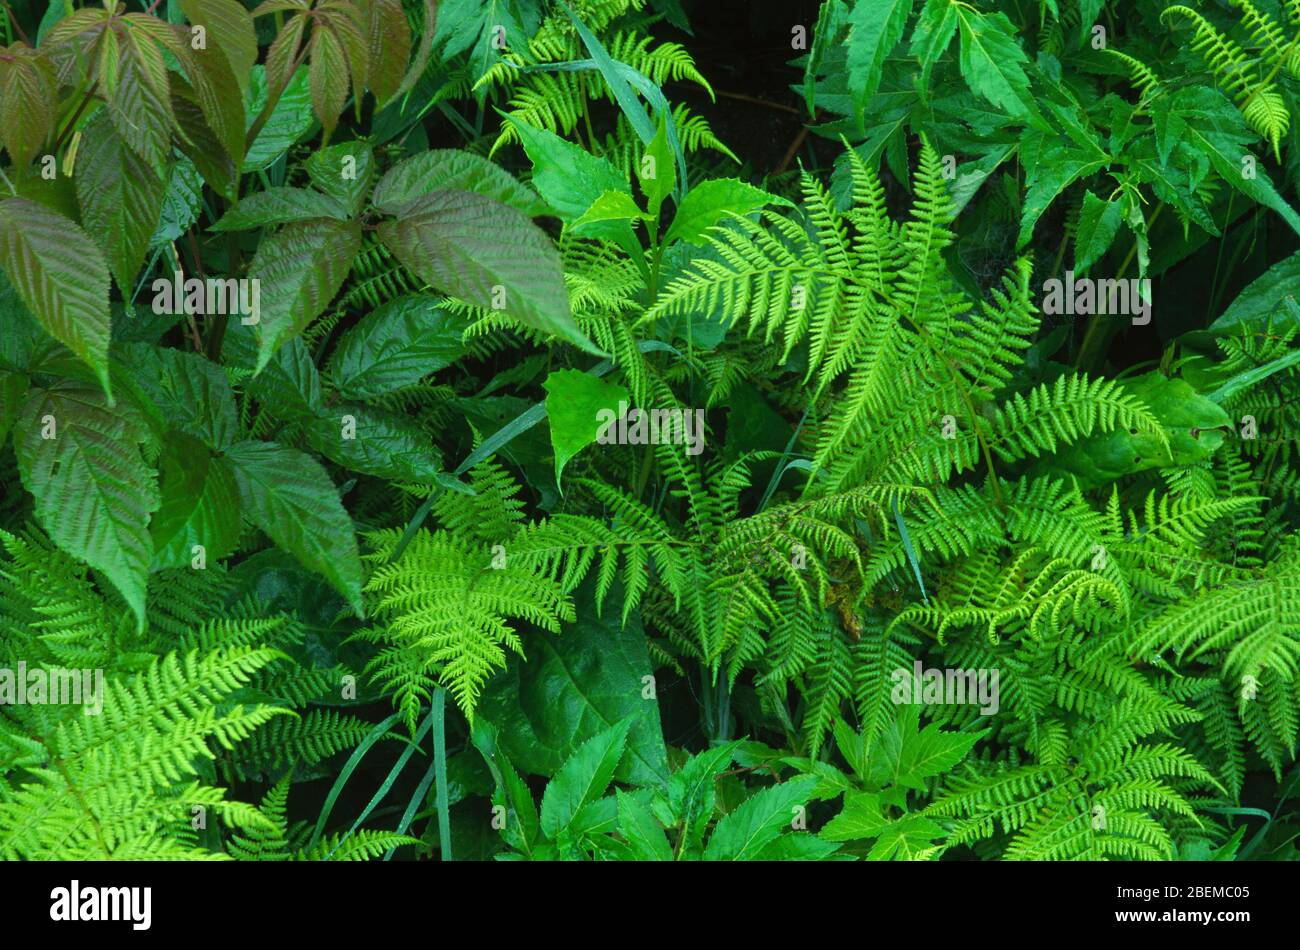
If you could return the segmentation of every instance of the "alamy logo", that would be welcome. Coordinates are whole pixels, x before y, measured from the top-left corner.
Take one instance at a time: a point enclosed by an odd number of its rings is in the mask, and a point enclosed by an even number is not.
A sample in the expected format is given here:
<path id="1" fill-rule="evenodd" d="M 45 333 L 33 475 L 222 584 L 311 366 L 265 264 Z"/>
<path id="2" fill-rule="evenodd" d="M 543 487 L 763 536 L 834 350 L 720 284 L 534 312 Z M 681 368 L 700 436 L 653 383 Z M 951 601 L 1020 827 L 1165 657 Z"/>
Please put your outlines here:
<path id="1" fill-rule="evenodd" d="M 81 887 L 79 881 L 74 878 L 68 888 L 58 887 L 51 891 L 50 919 L 56 921 L 131 921 L 134 931 L 148 930 L 151 925 L 151 887 Z"/>
<path id="2" fill-rule="evenodd" d="M 985 669 L 923 668 L 921 661 L 917 660 L 912 671 L 899 667 L 890 674 L 894 685 L 890 696 L 895 704 L 952 705 L 979 704 L 981 714 L 994 715 L 999 711 L 999 669 Z"/>
<path id="3" fill-rule="evenodd" d="M 104 700 L 104 670 L 31 667 L 20 661 L 16 669 L 0 668 L 0 705 L 82 705 L 84 715 L 97 715 L 102 712 Z"/>
<path id="4" fill-rule="evenodd" d="M 152 304 L 154 312 L 160 314 L 173 314 L 177 313 L 241 315 L 241 324 L 254 326 L 260 322 L 260 282 L 258 278 L 201 279 L 192 277 L 187 279 L 177 270 L 171 279 L 163 277 L 155 279 L 151 287 L 155 295 Z"/>
<path id="5" fill-rule="evenodd" d="M 645 445 L 650 444 L 685 444 L 686 455 L 697 456 L 704 449 L 704 410 L 679 408 L 646 410 L 638 408 L 629 409 L 627 401 L 620 401 L 618 410 L 602 409 L 597 412 L 598 429 L 596 439 L 599 444 Z"/>
<path id="6" fill-rule="evenodd" d="M 1042 307 L 1044 313 L 1050 315 L 1131 315 L 1133 325 L 1147 325 L 1151 318 L 1151 283 L 1149 278 L 1110 279 L 1075 278 L 1073 270 L 1067 270 L 1064 281 L 1058 278 L 1044 280 L 1043 289 L 1046 295 Z"/>

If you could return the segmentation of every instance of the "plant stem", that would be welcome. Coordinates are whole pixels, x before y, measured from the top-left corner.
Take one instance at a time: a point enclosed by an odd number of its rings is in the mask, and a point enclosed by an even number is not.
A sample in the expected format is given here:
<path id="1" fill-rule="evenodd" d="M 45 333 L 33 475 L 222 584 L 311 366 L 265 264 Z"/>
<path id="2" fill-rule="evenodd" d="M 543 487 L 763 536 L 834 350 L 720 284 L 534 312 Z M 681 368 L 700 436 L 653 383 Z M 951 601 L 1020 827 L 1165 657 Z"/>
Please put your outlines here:
<path id="1" fill-rule="evenodd" d="M 18 21 L 18 19 L 10 7 L 9 3 L 5 0 L 3 6 L 20 39 L 29 46 L 33 45 Z"/>
<path id="2" fill-rule="evenodd" d="M 97 80 L 86 93 L 81 102 L 65 126 L 56 139 L 52 151 L 56 153 L 65 141 L 97 90 L 98 86 Z"/>
<path id="3" fill-rule="evenodd" d="M 445 718 L 445 689 L 439 687 L 434 693 L 432 707 L 436 797 L 439 828 L 439 840 L 441 859 L 449 862 L 454 860 L 452 849 L 446 757 Z"/>

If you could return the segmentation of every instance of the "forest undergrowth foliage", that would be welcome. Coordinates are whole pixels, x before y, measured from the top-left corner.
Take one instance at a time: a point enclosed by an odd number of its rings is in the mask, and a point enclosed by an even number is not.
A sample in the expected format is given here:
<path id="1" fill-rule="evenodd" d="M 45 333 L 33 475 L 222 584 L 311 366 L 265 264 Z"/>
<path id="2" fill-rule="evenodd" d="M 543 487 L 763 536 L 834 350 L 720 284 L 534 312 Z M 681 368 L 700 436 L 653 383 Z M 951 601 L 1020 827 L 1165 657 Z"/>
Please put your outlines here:
<path id="1" fill-rule="evenodd" d="M 1300 664 L 1300 345 L 1300 4 L 1292 0 L 993 0 L 832 0 L 804 5 L 632 0 L 2 0 L 0 15 L 0 856 L 6 859 L 465 860 L 1288 860 L 1296 857 Z M 773 126 L 785 157 L 767 161 Z"/>

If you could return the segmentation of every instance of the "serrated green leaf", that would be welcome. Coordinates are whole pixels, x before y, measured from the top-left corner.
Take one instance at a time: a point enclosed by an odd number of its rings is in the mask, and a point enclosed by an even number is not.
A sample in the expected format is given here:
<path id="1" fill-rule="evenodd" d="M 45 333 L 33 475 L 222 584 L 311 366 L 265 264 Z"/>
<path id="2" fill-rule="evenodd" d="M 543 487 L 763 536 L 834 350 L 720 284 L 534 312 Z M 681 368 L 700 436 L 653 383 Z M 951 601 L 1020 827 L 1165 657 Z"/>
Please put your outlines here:
<path id="1" fill-rule="evenodd" d="M 553 839 L 573 821 L 583 807 L 594 802 L 602 796 L 612 780 L 619 762 L 623 756 L 632 719 L 628 717 L 588 739 L 566 760 L 548 784 L 543 795 L 540 812 L 541 829 L 546 836 Z"/>
<path id="2" fill-rule="evenodd" d="M 84 227 L 102 240 L 106 260 L 124 298 L 129 299 L 135 290 L 134 284 L 159 219 L 166 187 L 164 180 L 122 140 L 105 114 L 101 111 L 88 123 L 76 166 L 75 181 Z"/>
<path id="3" fill-rule="evenodd" d="M 245 154 L 241 170 L 246 173 L 258 171 L 272 164 L 311 129 L 315 123 L 311 103 L 308 72 L 305 66 L 296 71 L 278 100 L 270 116 Z M 264 108 L 267 94 L 265 71 L 260 64 L 252 69 L 246 113 L 249 128 Z"/>
<path id="4" fill-rule="evenodd" d="M 103 255 L 83 230 L 70 220 L 25 198 L 0 199 L 0 265 L 23 301 L 43 328 L 95 371 L 106 391 L 110 393 L 107 361 L 110 335 L 109 274 Z"/>
<path id="5" fill-rule="evenodd" d="M 1241 114 L 1224 95 L 1211 87 L 1183 87 L 1174 94 L 1173 110 L 1183 117 L 1181 147 L 1204 157 L 1227 184 L 1280 215 L 1293 231 L 1300 235 L 1300 216 L 1278 192 L 1262 166 L 1249 151 L 1249 146 L 1257 137 L 1246 126 Z"/>
<path id="6" fill-rule="evenodd" d="M 668 136 L 667 115 L 661 115 L 655 137 L 647 146 L 637 169 L 637 174 L 641 189 L 646 198 L 649 217 L 657 222 L 664 199 L 673 193 L 676 187 L 676 167 Z"/>
<path id="7" fill-rule="evenodd" d="M 287 225 L 272 235 L 263 238 L 249 267 L 249 277 L 260 280 L 260 313 L 257 325 L 260 330 L 257 370 L 261 370 L 284 343 L 296 336 L 327 307 L 345 280 L 361 244 L 360 226 L 356 221 L 343 222 L 330 219 L 316 219 Z"/>
<path id="8" fill-rule="evenodd" d="M 152 566 L 155 570 L 170 568 L 192 568 L 196 554 L 193 547 L 201 545 L 205 561 L 216 561 L 234 553 L 240 537 L 240 502 L 239 491 L 229 460 L 215 455 L 201 441 L 177 431 L 166 438 L 159 462 L 160 488 L 160 505 L 149 524 L 154 551 Z"/>
<path id="9" fill-rule="evenodd" d="M 119 366 L 143 398 L 146 412 L 151 414 L 159 431 L 178 430 L 187 434 L 213 449 L 223 449 L 238 438 L 239 426 L 234 396 L 226 375 L 218 365 L 196 354 L 140 343 L 121 345 L 115 352 L 120 354 Z"/>
<path id="10" fill-rule="evenodd" d="M 177 0 L 190 23 L 205 26 L 205 39 L 223 54 L 243 93 L 247 94 L 250 73 L 257 60 L 258 45 L 251 13 L 237 0 Z"/>
<path id="11" fill-rule="evenodd" d="M 629 398 L 627 389 L 619 385 L 605 382 L 588 373 L 577 370 L 558 370 L 550 374 L 544 384 L 547 395 L 545 402 L 552 443 L 555 453 L 556 481 L 560 483 L 561 474 L 567 462 L 583 448 L 595 442 L 602 427 L 602 418 L 608 423 L 617 418 L 619 404 Z"/>
<path id="12" fill-rule="evenodd" d="M 305 163 L 305 168 L 313 184 L 327 195 L 331 196 L 354 215 L 361 210 L 376 172 L 373 152 L 369 144 L 361 141 L 350 141 L 337 144 L 315 152 Z"/>
<path id="13" fill-rule="evenodd" d="M 441 470 L 440 458 L 429 437 L 417 422 L 404 416 L 357 404 L 340 403 L 320 412 L 313 420 L 302 422 L 308 444 L 315 450 L 352 471 L 395 481 L 418 483 L 432 483 Z"/>
<path id="14" fill-rule="evenodd" d="M 1090 191 L 1085 191 L 1075 239 L 1075 269 L 1077 273 L 1084 273 L 1109 250 L 1122 222 L 1122 204 L 1118 201 L 1106 201 L 1098 198 Z"/>
<path id="15" fill-rule="evenodd" d="M 792 827 L 797 814 L 796 808 L 807 803 L 818 782 L 818 778 L 805 776 L 792 779 L 757 792 L 720 820 L 714 829 L 703 855 L 704 860 L 745 860 L 753 858 L 787 829 Z"/>
<path id="16" fill-rule="evenodd" d="M 672 860 L 672 851 L 664 831 L 655 818 L 651 810 L 639 801 L 636 796 L 617 789 L 618 828 L 620 833 L 631 845 L 637 858 L 641 860 L 667 861 Z"/>
<path id="17" fill-rule="evenodd" d="M 138 629 L 144 628 L 146 583 L 153 552 L 148 526 L 151 513 L 160 505 L 153 474 L 139 453 L 146 431 L 142 421 L 122 403 L 111 409 L 100 391 L 77 381 L 61 381 L 46 389 L 33 389 L 28 395 L 15 431 L 15 446 L 22 483 L 35 498 L 35 519 L 58 546 L 90 565 L 110 581 L 136 615 Z"/>
<path id="18" fill-rule="evenodd" d="M 310 455 L 270 442 L 245 441 L 230 447 L 224 454 L 232 463 L 239 488 L 243 515 L 309 569 L 322 574 L 344 596 L 358 617 L 365 617 L 361 597 L 361 565 L 353 524 L 325 470 Z"/>
<path id="19" fill-rule="evenodd" d="M 342 337 L 328 365 L 328 375 L 338 393 L 346 399 L 370 400 L 415 384 L 430 374 L 451 364 L 466 352 L 462 337 L 466 322 L 438 307 L 438 298 L 432 295 L 407 295 L 388 302 L 368 315 Z"/>
<path id="20" fill-rule="evenodd" d="M 735 179 L 714 179 L 699 184 L 688 193 L 678 209 L 664 239 L 665 244 L 675 240 L 681 240 L 693 245 L 704 246 L 708 229 L 719 223 L 730 214 L 747 214 L 771 204 L 790 207 L 789 201 Z"/>
<path id="21" fill-rule="evenodd" d="M 964 79 L 973 91 L 1014 116 L 1026 116 L 1033 112 L 1028 81 L 1022 66 L 1028 63 L 1028 58 L 1016 39 L 1016 30 L 1004 13 L 984 14 L 954 3 L 960 27 L 960 69 Z"/>
<path id="22" fill-rule="evenodd" d="M 532 183 L 550 207 L 567 223 L 579 219 L 604 192 L 620 191 L 631 195 L 629 183 L 607 159 L 596 156 L 550 132 L 511 118 L 534 169 Z"/>
<path id="23" fill-rule="evenodd" d="M 533 217 L 548 214 L 550 210 L 537 193 L 519 181 L 498 165 L 470 152 L 447 149 L 434 149 L 403 160 L 391 168 L 375 187 L 371 202 L 380 211 L 387 214 L 394 213 L 414 199 L 438 190 L 449 189 L 474 192 L 496 200 Z"/>
<path id="24" fill-rule="evenodd" d="M 525 638 L 525 660 L 511 656 L 506 669 L 487 683 L 476 710 L 476 719 L 484 718 L 497 728 L 504 750 L 522 771 L 550 776 L 583 741 L 627 717 L 635 717 L 628 739 L 628 753 L 615 774 L 618 779 L 639 785 L 660 785 L 669 779 L 667 756 L 657 702 L 643 697 L 646 676 L 653 674 L 645 634 L 635 611 L 623 622 L 610 610 L 598 616 L 590 594 L 578 598 L 578 621 L 566 625 L 562 636 L 538 634 Z"/>
<path id="25" fill-rule="evenodd" d="M 847 61 L 849 88 L 860 108 L 875 95 L 882 77 L 886 59 L 901 39 L 912 9 L 912 0 L 876 0 L 876 2 L 858 2 L 848 16 L 849 34 L 847 40 Z"/>
<path id="26" fill-rule="evenodd" d="M 243 198 L 209 229 L 215 231 L 236 231 L 277 225 L 316 218 L 330 218 L 346 222 L 350 216 L 348 211 L 337 199 L 313 190 L 280 186 L 266 189 Z"/>
<path id="27" fill-rule="evenodd" d="M 561 271 L 559 255 L 544 232 L 520 211 L 478 194 L 459 191 L 437 191 L 406 204 L 395 220 L 384 221 L 377 230 L 381 240 L 406 267 L 433 287 L 483 308 L 498 307 L 526 324 L 586 350 L 598 352 L 574 324 Z"/>
<path id="28" fill-rule="evenodd" d="M 838 842 L 874 838 L 888 827 L 891 820 L 884 815 L 878 793 L 856 791 L 846 793 L 842 811 L 823 827 L 819 833 L 820 837 L 830 841 Z"/>

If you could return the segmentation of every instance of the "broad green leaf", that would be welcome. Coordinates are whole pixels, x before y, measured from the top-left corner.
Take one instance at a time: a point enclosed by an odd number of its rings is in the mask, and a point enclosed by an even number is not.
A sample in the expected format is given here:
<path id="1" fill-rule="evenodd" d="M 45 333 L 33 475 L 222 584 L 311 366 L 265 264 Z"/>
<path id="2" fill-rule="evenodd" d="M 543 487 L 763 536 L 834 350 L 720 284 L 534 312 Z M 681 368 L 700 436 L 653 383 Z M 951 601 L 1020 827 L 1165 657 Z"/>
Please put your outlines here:
<path id="1" fill-rule="evenodd" d="M 512 118 L 511 122 L 518 132 L 525 150 L 534 167 L 532 183 L 550 207 L 566 222 L 573 222 L 580 218 L 602 194 L 608 191 L 621 191 L 630 195 L 629 183 L 607 159 L 596 156 L 548 131 L 537 128 Z"/>
<path id="2" fill-rule="evenodd" d="M 655 138 L 648 144 L 637 168 L 637 174 L 641 189 L 647 200 L 648 214 L 652 220 L 657 221 L 663 201 L 676 189 L 676 167 L 668 139 L 667 116 L 661 116 Z"/>
<path id="3" fill-rule="evenodd" d="M 1156 371 L 1124 380 L 1125 389 L 1140 400 L 1160 421 L 1167 437 L 1169 448 L 1165 448 L 1154 433 L 1144 432 L 1131 433 L 1122 428 L 1061 447 L 1044 466 L 1050 470 L 1065 471 L 1076 477 L 1084 489 L 1107 484 L 1122 476 L 1155 468 L 1194 465 L 1207 459 L 1222 445 L 1225 435 L 1217 429 L 1232 426 L 1232 420 L 1220 406 L 1198 393 L 1185 380 L 1168 378 Z"/>
<path id="4" fill-rule="evenodd" d="M 440 458 L 429 436 L 416 421 L 405 416 L 357 404 L 340 403 L 321 410 L 315 418 L 303 423 L 308 443 L 312 448 L 352 471 L 400 482 L 424 483 L 433 482 L 440 471 Z"/>
<path id="5" fill-rule="evenodd" d="M 134 291 L 134 283 L 159 220 L 166 184 L 153 168 L 126 145 L 104 113 L 100 112 L 87 124 L 75 171 L 75 179 L 84 227 L 102 241 L 106 260 L 124 298 L 129 299 Z"/>
<path id="6" fill-rule="evenodd" d="M 263 237 L 249 268 L 249 277 L 260 280 L 260 313 L 257 325 L 261 331 L 257 370 L 264 368 L 274 353 L 288 340 L 295 337 L 326 308 L 346 278 L 361 244 L 360 225 L 356 222 L 342 222 L 329 219 L 314 220 L 288 224 L 270 236 Z"/>
<path id="7" fill-rule="evenodd" d="M 1174 95 L 1173 110 L 1182 117 L 1184 134 L 1180 147 L 1206 159 L 1228 185 L 1242 192 L 1253 200 L 1278 213 L 1296 233 L 1300 234 L 1300 217 L 1286 200 L 1278 193 L 1261 162 L 1257 161 L 1248 148 L 1258 137 L 1247 128 L 1241 115 L 1228 99 L 1217 90 L 1202 85 L 1180 88 Z"/>
<path id="8" fill-rule="evenodd" d="M 742 740 L 735 741 L 712 747 L 691 757 L 673 774 L 668 782 L 665 797 L 655 803 L 655 812 L 665 826 L 682 826 L 687 839 L 681 850 L 696 849 L 702 840 L 704 832 L 714 813 L 717 794 L 716 785 L 718 777 L 731 763 Z"/>
<path id="9" fill-rule="evenodd" d="M 346 399 L 370 400 L 418 383 L 428 375 L 451 364 L 466 352 L 462 337 L 466 321 L 438 307 L 438 298 L 432 295 L 407 295 L 388 302 L 365 317 L 341 338 L 328 365 L 328 375 L 336 390 Z"/>
<path id="10" fill-rule="evenodd" d="M 0 367 L 24 373 L 40 362 L 43 352 L 60 348 L 60 344 L 56 343 L 40 326 L 11 283 L 0 269 L 0 327 L 4 328 L 0 335 Z"/>
<path id="11" fill-rule="evenodd" d="M 325 576 L 344 596 L 358 617 L 365 617 L 361 597 L 361 566 L 353 524 L 325 470 L 307 454 L 270 442 L 245 441 L 232 446 L 224 453 L 233 465 L 244 515 L 282 548 L 295 556 L 304 566 Z"/>
<path id="12" fill-rule="evenodd" d="M 177 125 L 176 144 L 214 191 L 230 201 L 236 200 L 239 188 L 239 167 L 225 149 L 208 123 L 197 100 L 197 94 L 177 75 L 171 80 L 172 106 Z"/>
<path id="13" fill-rule="evenodd" d="M 155 570 L 170 568 L 192 568 L 196 554 L 194 546 L 201 546 L 205 561 L 214 561 L 227 557 L 235 551 L 240 537 L 240 503 L 239 492 L 229 460 L 215 455 L 202 442 L 176 431 L 166 438 L 159 464 L 161 502 L 149 525 L 154 551 L 152 566 Z"/>
<path id="14" fill-rule="evenodd" d="M 186 72 L 198 104 L 208 125 L 225 154 L 236 168 L 241 166 L 245 152 L 246 119 L 243 93 L 228 61 L 222 56 L 200 51 L 189 51 L 185 60 Z"/>
<path id="15" fill-rule="evenodd" d="M 471 738 L 491 770 L 499 788 L 505 792 L 506 801 L 513 813 L 515 827 L 508 823 L 504 831 L 513 838 L 518 849 L 529 855 L 540 837 L 540 820 L 536 804 L 528 787 L 499 746 L 496 728 L 481 716 L 476 716 L 471 725 Z"/>
<path id="16" fill-rule="evenodd" d="M 371 202 L 380 211 L 390 215 L 414 199 L 438 190 L 449 189 L 474 192 L 499 201 L 532 217 L 548 214 L 551 210 L 532 189 L 521 183 L 500 166 L 480 156 L 462 150 L 434 149 L 403 160 L 392 167 L 375 187 Z"/>
<path id="17" fill-rule="evenodd" d="M 7 439 L 10 431 L 17 419 L 29 387 L 29 380 L 26 374 L 9 370 L 0 369 L 0 447 L 2 447 Z"/>
<path id="18" fill-rule="evenodd" d="M 1052 141 L 1040 151 L 1028 172 L 1027 187 L 1023 203 L 1018 247 L 1024 248 L 1032 238 L 1035 224 L 1050 205 L 1070 184 L 1099 170 L 1107 164 L 1109 157 L 1098 149 L 1082 149 L 1064 142 Z"/>
<path id="19" fill-rule="evenodd" d="M 708 229 L 718 224 L 731 214 L 745 215 L 770 204 L 789 206 L 790 202 L 735 179 L 713 179 L 695 186 L 684 198 L 664 238 L 666 244 L 678 239 L 697 246 L 705 246 Z"/>
<path id="20" fill-rule="evenodd" d="M 1014 154 L 1016 146 L 1012 144 L 996 146 L 974 161 L 959 165 L 956 179 L 950 184 L 949 189 L 952 212 L 954 216 L 961 213 L 979 190 L 1001 163 Z"/>
<path id="21" fill-rule="evenodd" d="M 314 125 L 307 68 L 301 67 L 291 78 L 257 137 L 245 154 L 241 171 L 246 173 L 261 170 L 274 162 L 305 135 Z M 249 129 L 263 110 L 267 95 L 265 71 L 261 64 L 253 67 L 246 113 Z"/>
<path id="22" fill-rule="evenodd" d="M 960 69 L 963 77 L 972 90 L 1013 116 L 1027 116 L 1033 112 L 1028 80 L 1022 67 L 1029 60 L 1016 39 L 1017 30 L 1004 13 L 982 14 L 961 4 L 954 4 L 960 27 Z"/>
<path id="23" fill-rule="evenodd" d="M 153 168 L 162 167 L 168 155 L 171 121 L 171 109 L 168 74 L 163 64 L 161 53 L 147 38 L 128 35 L 120 62 L 116 88 L 109 97 L 106 106 L 109 117 L 128 146 Z"/>
<path id="24" fill-rule="evenodd" d="M 121 346 L 114 351 L 120 355 L 119 365 L 143 399 L 157 429 L 161 432 L 172 430 L 182 431 L 213 449 L 223 449 L 238 439 L 239 427 L 234 396 L 227 377 L 218 365 L 196 354 L 175 349 L 136 343 Z"/>
<path id="25" fill-rule="evenodd" d="M 163 199 L 157 226 L 150 240 L 150 246 L 170 243 L 184 234 L 197 220 L 201 205 L 203 178 L 193 162 L 185 158 L 176 160 L 171 169 Z"/>
<path id="26" fill-rule="evenodd" d="M 874 96 L 880 84 L 886 60 L 901 39 L 912 9 L 912 0 L 877 0 L 866 2 L 859 1 L 848 16 L 849 32 L 847 40 L 847 63 L 849 88 L 860 108 Z"/>
<path id="27" fill-rule="evenodd" d="M 617 767 L 624 754 L 632 718 L 628 717 L 590 738 L 576 749 L 555 774 L 544 791 L 540 811 L 541 829 L 552 840 L 571 823 L 580 810 L 603 796 L 613 778 Z"/>
<path id="28" fill-rule="evenodd" d="M 825 860 L 839 850 L 840 845 L 827 841 L 811 834 L 800 833 L 780 835 L 755 855 L 755 861 L 816 861 Z"/>
<path id="29" fill-rule="evenodd" d="M 595 442 L 600 431 L 617 418 L 620 402 L 626 403 L 629 397 L 625 387 L 603 381 L 588 373 L 577 370 L 559 370 L 551 373 L 544 384 L 547 395 L 545 403 L 555 457 L 556 480 L 558 485 L 566 463 L 583 448 Z"/>
<path id="30" fill-rule="evenodd" d="M 248 92 L 248 78 L 257 59 L 257 35 L 253 31 L 252 16 L 239 0 L 178 0 L 187 20 L 195 25 L 204 27 L 207 42 L 221 51 L 230 65 L 230 71 L 239 82 L 239 89 Z"/>
<path id="31" fill-rule="evenodd" d="M 956 6 L 951 0 L 926 0 L 910 39 L 909 53 L 920 61 L 922 69 L 920 81 L 923 88 L 930 88 L 930 76 L 933 67 L 946 52 L 958 27 L 958 22 Z"/>
<path id="32" fill-rule="evenodd" d="M 237 0 L 177 0 L 190 23 L 205 27 L 205 41 L 220 51 L 226 58 L 231 71 L 245 95 L 248 91 L 250 74 L 258 55 L 258 45 L 251 13 Z"/>
<path id="33" fill-rule="evenodd" d="M 583 741 L 627 717 L 635 717 L 628 738 L 628 753 L 615 774 L 618 779 L 638 785 L 659 785 L 668 779 L 667 753 L 655 697 L 644 698 L 645 680 L 652 672 L 645 635 L 635 611 L 624 624 L 615 616 L 597 616 L 590 594 L 578 594 L 578 619 L 557 636 L 539 633 L 524 636 L 526 661 L 510 656 L 506 670 L 496 675 L 485 688 L 475 714 L 496 726 L 505 752 L 522 771 L 550 776 Z"/>
<path id="34" fill-rule="evenodd" d="M 925 860 L 933 854 L 934 842 L 944 835 L 943 829 L 931 819 L 919 816 L 907 816 L 892 822 L 883 830 L 868 856 L 868 860 Z"/>
<path id="35" fill-rule="evenodd" d="M 243 198 L 209 229 L 215 231 L 237 231 L 277 225 L 316 218 L 330 218 L 346 222 L 350 216 L 347 209 L 335 198 L 310 189 L 283 187 L 271 187 Z"/>
<path id="36" fill-rule="evenodd" d="M 25 198 L 0 199 L 0 267 L 42 327 L 94 370 L 105 389 L 109 393 L 107 357 L 110 336 L 109 273 L 103 255 L 84 231 L 70 220 Z"/>
<path id="37" fill-rule="evenodd" d="M 144 423 L 123 403 L 111 409 L 101 391 L 76 381 L 60 381 L 49 388 L 30 390 L 15 430 L 15 446 L 22 483 L 35 498 L 35 519 L 58 546 L 86 563 L 110 581 L 136 615 L 138 629 L 144 628 L 146 584 L 153 553 L 148 527 L 150 515 L 160 504 L 153 473 L 141 457 L 140 446 L 146 435 Z"/>
<path id="38" fill-rule="evenodd" d="M 817 98 L 817 81 L 831 57 L 838 57 L 841 63 L 845 55 L 839 37 L 848 17 L 849 7 L 845 0 L 827 0 L 820 5 L 817 21 L 813 29 L 812 44 L 804 63 L 803 91 L 806 109 L 810 118 L 815 118 Z"/>
<path id="39" fill-rule="evenodd" d="M 620 833 L 630 844 L 639 860 L 672 861 L 672 851 L 664 831 L 649 808 L 640 802 L 635 795 L 617 789 L 618 828 Z"/>
<path id="40" fill-rule="evenodd" d="M 720 820 L 713 831 L 703 855 L 704 860 L 745 860 L 753 858 L 785 830 L 792 827 L 797 815 L 797 808 L 806 804 L 818 782 L 818 778 L 805 776 L 791 779 L 757 792 Z"/>
<path id="41" fill-rule="evenodd" d="M 918 732 L 916 717 L 904 714 L 882 732 L 871 765 L 871 779 L 877 785 L 896 785 L 921 791 L 927 789 L 923 780 L 944 774 L 962 761 L 976 742 L 986 734 L 985 732 L 963 733 L 942 730 L 938 723 L 931 723 Z"/>
<path id="42" fill-rule="evenodd" d="M 312 105 L 317 119 L 321 124 L 327 138 L 332 134 L 345 104 L 348 91 L 348 78 L 347 61 L 343 45 L 335 31 L 321 24 L 313 28 L 309 42 L 311 51 L 309 76 Z"/>
<path id="43" fill-rule="evenodd" d="M 1091 191 L 1086 190 L 1075 238 L 1075 272 L 1084 273 L 1109 250 L 1121 225 L 1123 216 L 1121 202 L 1114 200 L 1108 201 L 1097 198 Z"/>
<path id="44" fill-rule="evenodd" d="M 261 372 L 246 383 L 247 391 L 261 406 L 276 418 L 288 421 L 314 418 L 323 405 L 321 381 L 313 356 L 300 338 L 294 338 L 279 349 L 271 358 Z M 257 362 L 257 341 L 253 327 L 244 325 L 239 321 L 229 321 L 223 342 L 222 359 L 226 365 L 252 372 Z"/>
<path id="45" fill-rule="evenodd" d="M 372 0 L 362 8 L 365 12 L 368 55 L 368 73 L 365 82 L 381 107 L 397 92 L 405 74 L 411 46 L 411 34 L 401 0 Z"/>
<path id="46" fill-rule="evenodd" d="M 856 791 L 846 793 L 842 811 L 820 830 L 819 836 L 827 840 L 837 842 L 874 838 L 890 825 L 890 819 L 884 815 L 878 793 Z"/>
<path id="47" fill-rule="evenodd" d="M 335 199 L 354 215 L 362 208 L 376 172 L 373 152 L 369 144 L 361 141 L 350 141 L 337 144 L 315 152 L 305 163 L 305 168 L 313 184 L 323 192 Z"/>
<path id="48" fill-rule="evenodd" d="M 621 191 L 617 192 L 612 191 L 603 193 L 582 216 L 573 223 L 574 233 L 580 233 L 591 225 L 606 222 L 629 222 L 636 219 L 646 219 L 650 216 L 639 208 L 631 196 Z"/>
<path id="49" fill-rule="evenodd" d="M 521 212 L 484 196 L 463 191 L 438 191 L 416 199 L 400 210 L 398 218 L 381 223 L 378 230 L 380 239 L 406 267 L 433 287 L 480 307 L 501 309 L 535 329 L 552 334 L 583 349 L 598 352 L 573 322 L 558 253 L 545 233 Z"/>
<path id="50" fill-rule="evenodd" d="M 14 43 L 5 50 L 6 61 L 0 64 L 0 142 L 9 153 L 11 166 L 18 167 L 29 164 L 53 132 L 58 81 L 54 71 L 45 58 L 22 43 Z"/>
<path id="51" fill-rule="evenodd" d="M 1253 331 L 1262 331 L 1272 321 L 1276 328 L 1295 322 L 1298 311 L 1285 305 L 1289 301 L 1292 305 L 1300 303 L 1297 296 L 1300 291 L 1300 251 L 1280 261 L 1244 288 L 1222 314 L 1208 329 L 1212 332 L 1223 335 L 1237 334 L 1243 326 Z"/>

